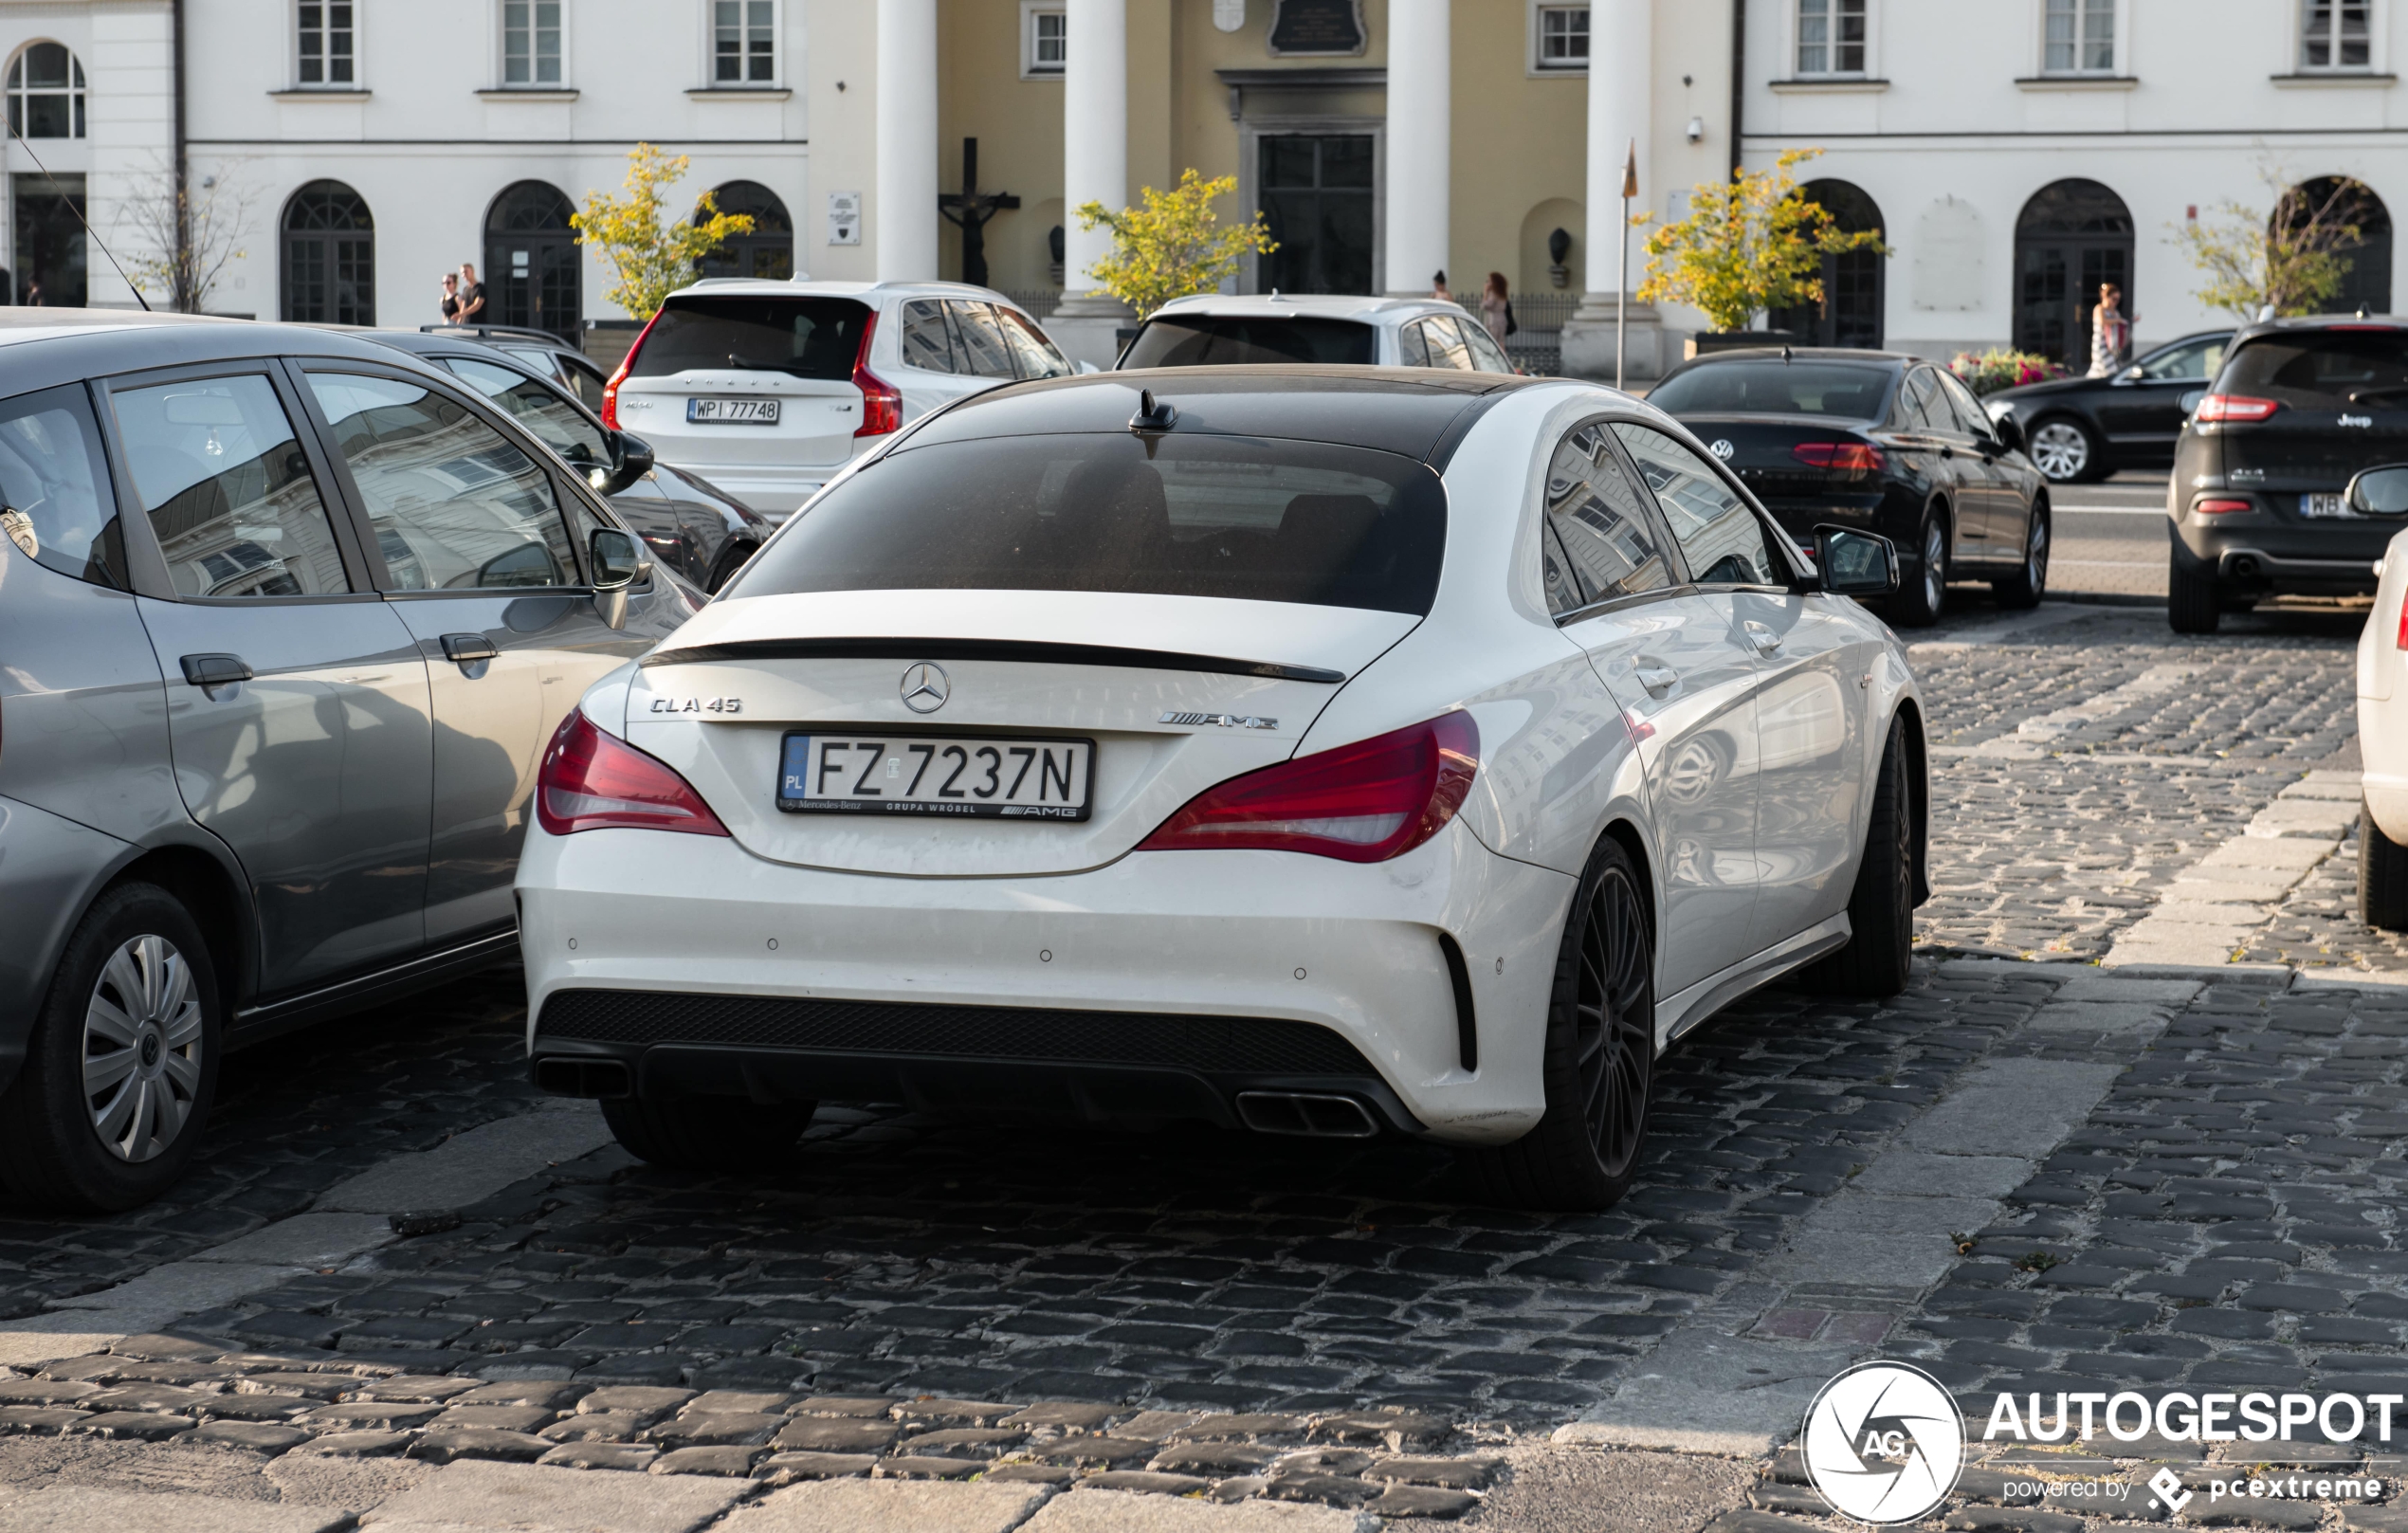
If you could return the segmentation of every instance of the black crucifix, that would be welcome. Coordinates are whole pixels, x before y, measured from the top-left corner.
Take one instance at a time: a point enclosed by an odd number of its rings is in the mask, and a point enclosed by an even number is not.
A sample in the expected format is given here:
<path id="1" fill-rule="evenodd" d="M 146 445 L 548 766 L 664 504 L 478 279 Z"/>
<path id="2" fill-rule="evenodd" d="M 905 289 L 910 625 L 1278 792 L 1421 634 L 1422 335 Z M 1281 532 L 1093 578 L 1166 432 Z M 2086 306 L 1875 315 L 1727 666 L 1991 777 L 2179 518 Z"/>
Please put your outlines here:
<path id="1" fill-rule="evenodd" d="M 962 229 L 962 282 L 976 285 L 987 285 L 988 274 L 984 247 L 983 227 L 999 211 L 1017 210 L 1021 204 L 1016 194 L 980 192 L 977 188 L 977 138 L 964 138 L 962 190 L 958 194 L 939 194 L 940 214 Z"/>

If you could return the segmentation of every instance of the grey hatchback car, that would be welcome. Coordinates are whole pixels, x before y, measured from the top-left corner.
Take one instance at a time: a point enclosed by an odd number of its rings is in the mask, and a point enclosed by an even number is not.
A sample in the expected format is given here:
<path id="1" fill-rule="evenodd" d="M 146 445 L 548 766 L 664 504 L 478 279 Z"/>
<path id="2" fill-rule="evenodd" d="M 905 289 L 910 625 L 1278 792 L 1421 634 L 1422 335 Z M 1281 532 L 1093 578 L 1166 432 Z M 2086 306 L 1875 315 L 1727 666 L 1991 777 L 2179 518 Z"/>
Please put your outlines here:
<path id="1" fill-rule="evenodd" d="M 223 1051 L 508 958 L 515 949 L 512 877 L 546 742 L 590 682 L 665 637 L 700 605 L 575 474 L 471 386 L 381 345 L 324 331 L 106 311 L 0 308 L 0 1177 L 20 1198 L 53 1207 L 116 1210 L 150 1199 L 178 1177 L 204 1131 Z"/>

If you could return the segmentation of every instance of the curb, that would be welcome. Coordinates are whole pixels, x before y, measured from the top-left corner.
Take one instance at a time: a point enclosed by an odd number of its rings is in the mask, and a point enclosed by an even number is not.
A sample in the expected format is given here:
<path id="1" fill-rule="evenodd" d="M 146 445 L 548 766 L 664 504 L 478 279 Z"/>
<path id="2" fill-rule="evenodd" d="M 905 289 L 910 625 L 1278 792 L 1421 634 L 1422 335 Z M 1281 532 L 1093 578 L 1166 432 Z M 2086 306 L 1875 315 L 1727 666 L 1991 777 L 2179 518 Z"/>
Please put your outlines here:
<path id="1" fill-rule="evenodd" d="M 2050 591 L 2043 595 L 2045 602 L 2061 602 L 2079 605 L 2164 609 L 2169 605 L 2167 597 L 2136 593 Z"/>

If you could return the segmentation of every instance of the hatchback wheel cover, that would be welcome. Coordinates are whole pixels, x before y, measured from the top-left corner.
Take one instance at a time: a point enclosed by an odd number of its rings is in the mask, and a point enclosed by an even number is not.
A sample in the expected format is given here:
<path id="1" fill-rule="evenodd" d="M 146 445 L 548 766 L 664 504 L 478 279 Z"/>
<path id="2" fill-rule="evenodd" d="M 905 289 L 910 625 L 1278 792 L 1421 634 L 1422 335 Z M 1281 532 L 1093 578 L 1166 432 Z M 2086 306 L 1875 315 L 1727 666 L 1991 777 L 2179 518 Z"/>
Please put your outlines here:
<path id="1" fill-rule="evenodd" d="M 1620 1177 L 1629 1167 L 1640 1144 L 1653 1041 L 1646 999 L 1649 987 L 1645 927 L 1632 884 L 1617 870 L 1608 872 L 1594 892 L 1581 940 L 1575 1022 L 1575 1041 L 1585 1123 L 1598 1161 L 1608 1176 Z"/>
<path id="2" fill-rule="evenodd" d="M 176 1141 L 195 1105 L 202 1067 L 203 1012 L 190 965 L 171 940 L 146 934 L 124 942 L 103 965 L 88 1002 L 82 1050 L 82 1090 L 95 1131 L 117 1159 L 138 1164 L 165 1153 Z"/>
<path id="3" fill-rule="evenodd" d="M 2041 426 L 2031 438 L 2030 452 L 2034 465 L 2052 481 L 2063 482 L 2079 475 L 2088 465 L 2089 448 L 2087 437 L 2079 428 L 2062 420 Z"/>

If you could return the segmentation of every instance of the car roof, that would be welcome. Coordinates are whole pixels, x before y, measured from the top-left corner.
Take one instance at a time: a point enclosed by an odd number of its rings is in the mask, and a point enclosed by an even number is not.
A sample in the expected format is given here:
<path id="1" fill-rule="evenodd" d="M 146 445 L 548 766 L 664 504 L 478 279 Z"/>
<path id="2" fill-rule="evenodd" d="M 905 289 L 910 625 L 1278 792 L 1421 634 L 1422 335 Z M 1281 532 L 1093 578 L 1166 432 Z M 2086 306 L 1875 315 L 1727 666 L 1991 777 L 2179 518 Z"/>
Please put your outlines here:
<path id="1" fill-rule="evenodd" d="M 1124 432 L 1144 391 L 1179 411 L 1171 433 L 1290 438 L 1359 446 L 1428 461 L 1465 411 L 1512 390 L 1547 381 L 1504 374 L 1355 366 L 1278 365 L 1135 370 L 1023 382 L 970 396 L 932 416 L 896 449 L 936 443 L 1027 435 Z"/>
<path id="2" fill-rule="evenodd" d="M 2278 334 L 2341 330 L 2408 331 L 2408 317 L 2386 314 L 2345 314 L 2290 317 L 2249 323 L 2240 327 L 2234 336 L 2235 344 Z"/>
<path id="3" fill-rule="evenodd" d="M 874 282 L 800 279 L 705 278 L 671 293 L 670 298 L 695 296 L 774 297 L 828 297 L 872 301 L 889 298 L 933 297 L 1002 303 L 1026 313 L 1022 305 L 999 291 L 973 284 L 938 281 L 897 281 Z"/>
<path id="4" fill-rule="evenodd" d="M 1816 361 L 1860 362 L 1883 366 L 1900 366 L 1920 362 L 1941 365 L 1928 358 L 1911 354 L 1852 348 L 1794 346 L 1737 348 L 1705 353 L 1682 363 L 1684 369 L 1738 360 Z"/>
<path id="5" fill-rule="evenodd" d="M 426 368 L 428 364 L 353 329 L 133 311 L 0 307 L 0 345 L 8 348 L 6 372 L 0 372 L 0 392 L 9 395 L 104 375 L 190 364 L 275 356 L 310 356 L 346 358 L 405 368 Z"/>
<path id="6" fill-rule="evenodd" d="M 1175 300 L 1157 310 L 1148 318 L 1169 318 L 1193 315 L 1291 318 L 1304 316 L 1363 320 L 1387 318 L 1406 318 L 1427 313 L 1468 314 L 1460 304 L 1432 298 L 1396 298 L 1356 295 L 1294 295 L 1275 293 L 1263 295 L 1200 294 Z"/>
<path id="7" fill-rule="evenodd" d="M 0 306 L 0 345 L 4 345 L 153 326 L 240 326 L 246 322 L 236 319 L 131 309 L 71 308 L 40 306 Z"/>

